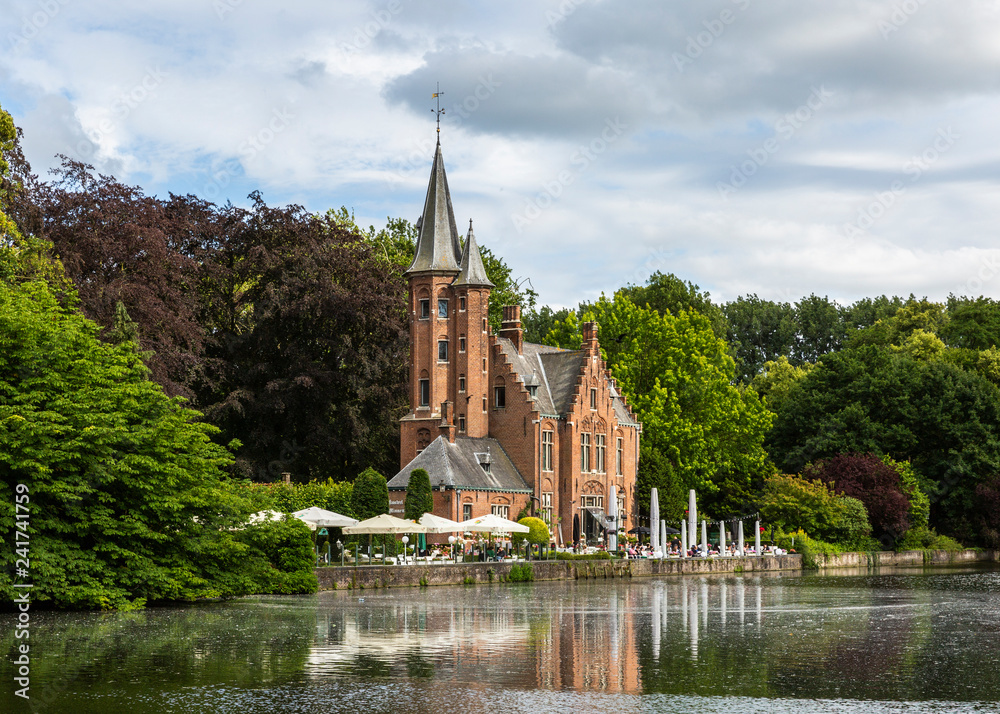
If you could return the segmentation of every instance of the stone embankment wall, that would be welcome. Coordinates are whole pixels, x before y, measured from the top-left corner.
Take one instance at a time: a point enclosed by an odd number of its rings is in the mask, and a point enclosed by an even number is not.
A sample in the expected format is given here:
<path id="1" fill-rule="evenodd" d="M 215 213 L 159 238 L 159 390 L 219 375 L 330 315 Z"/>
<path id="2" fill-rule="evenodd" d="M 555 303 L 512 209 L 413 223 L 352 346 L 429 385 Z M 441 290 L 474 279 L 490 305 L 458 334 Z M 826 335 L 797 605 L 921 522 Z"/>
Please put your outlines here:
<path id="1" fill-rule="evenodd" d="M 699 574 L 750 573 L 772 573 L 802 570 L 802 557 L 798 555 L 734 558 L 686 559 L 613 561 L 609 560 L 535 561 L 531 563 L 535 581 L 551 580 L 605 579 Z M 320 590 L 359 588 L 408 587 L 423 585 L 449 585 L 496 582 L 507 579 L 512 563 L 468 563 L 396 566 L 326 567 L 316 569 Z M 922 551 L 863 553 L 846 553 L 835 556 L 816 556 L 819 569 L 946 566 L 998 560 L 998 551 Z"/>
<path id="2" fill-rule="evenodd" d="M 658 560 L 621 560 L 531 561 L 534 581 L 599 578 L 603 579 L 694 574 L 758 572 L 765 571 L 798 571 L 802 569 L 801 556 L 796 555 L 762 557 Z M 316 569 L 320 590 L 355 588 L 408 587 L 423 585 L 450 585 L 501 581 L 508 577 L 513 563 L 461 563 L 455 564 L 415 565 L 399 566 L 324 567 Z"/>
<path id="3" fill-rule="evenodd" d="M 870 553 L 844 553 L 837 555 L 817 555 L 816 560 L 820 569 L 843 568 L 914 567 L 969 564 L 976 562 L 997 561 L 998 551 L 965 550 L 956 552 L 944 551 L 910 551 L 898 552 L 886 551 Z"/>

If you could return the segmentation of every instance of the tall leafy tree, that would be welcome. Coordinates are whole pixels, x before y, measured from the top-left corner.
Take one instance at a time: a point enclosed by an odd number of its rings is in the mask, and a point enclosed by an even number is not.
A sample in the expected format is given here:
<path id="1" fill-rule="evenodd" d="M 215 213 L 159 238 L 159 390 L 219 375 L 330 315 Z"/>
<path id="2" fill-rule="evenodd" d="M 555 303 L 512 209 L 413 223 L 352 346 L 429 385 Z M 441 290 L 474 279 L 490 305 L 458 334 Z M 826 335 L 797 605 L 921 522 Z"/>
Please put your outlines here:
<path id="1" fill-rule="evenodd" d="M 324 479 L 350 480 L 361 462 L 391 469 L 398 461 L 397 418 L 405 412 L 407 344 L 404 291 L 399 263 L 384 260 L 376 245 L 295 207 L 271 208 L 256 194 L 253 209 L 234 214 L 217 250 L 202 288 L 207 307 L 205 320 L 212 336 L 206 352 L 213 368 L 197 391 L 207 416 L 222 428 L 226 437 L 241 440 L 236 469 L 257 480 L 272 480 L 289 471 L 296 480 Z"/>
<path id="2" fill-rule="evenodd" d="M 356 518 L 364 520 L 389 512 L 389 499 L 386 478 L 370 467 L 357 476 L 354 482 L 351 500 L 351 506 Z"/>
<path id="3" fill-rule="evenodd" d="M 424 513 L 433 512 L 433 496 L 428 471 L 418 468 L 411 472 L 407 488 L 404 506 L 404 518 L 417 521 Z"/>
<path id="4" fill-rule="evenodd" d="M 698 285 L 685 281 L 671 273 L 664 274 L 658 271 L 650 276 L 644 286 L 629 285 L 619 292 L 638 306 L 650 308 L 661 315 L 669 313 L 676 315 L 683 311 L 692 310 L 708 318 L 717 337 L 725 339 L 728 327 L 726 317 L 721 308 L 713 303 L 707 291 L 702 291 Z M 580 309 L 586 311 L 586 305 L 582 305 Z"/>
<path id="5" fill-rule="evenodd" d="M 786 303 L 781 303 L 765 300 L 751 294 L 726 304 L 722 309 L 728 321 L 728 334 L 727 339 L 736 363 L 738 377 L 747 383 L 760 372 L 766 362 L 774 361 L 783 356 L 789 357 L 796 340 L 798 329 L 794 307 Z"/>
<path id="6" fill-rule="evenodd" d="M 601 342 L 605 358 L 644 426 L 642 443 L 660 456 L 651 460 L 656 471 L 644 473 L 666 479 L 663 490 L 676 495 L 683 489 L 695 488 L 716 512 L 729 513 L 740 510 L 743 503 L 752 500 L 753 487 L 772 469 L 762 443 L 772 418 L 753 390 L 741 391 L 734 386 L 735 366 L 725 343 L 715 335 L 708 318 L 692 310 L 662 314 L 636 305 L 621 292 L 612 300 L 603 297 L 594 304 L 588 317 L 596 319 L 605 338 Z M 641 483 L 640 501 L 649 488 L 660 483 Z M 626 335 L 622 341 L 606 339 L 607 335 Z M 677 506 L 667 503 L 668 510 Z"/>

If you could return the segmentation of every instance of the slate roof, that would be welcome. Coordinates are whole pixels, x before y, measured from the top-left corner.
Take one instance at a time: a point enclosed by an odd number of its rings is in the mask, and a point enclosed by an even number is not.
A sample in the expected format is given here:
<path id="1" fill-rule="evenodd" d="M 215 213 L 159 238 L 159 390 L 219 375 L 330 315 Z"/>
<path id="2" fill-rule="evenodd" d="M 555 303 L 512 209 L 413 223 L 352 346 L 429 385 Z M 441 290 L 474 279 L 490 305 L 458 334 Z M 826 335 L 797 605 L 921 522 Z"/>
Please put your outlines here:
<path id="1" fill-rule="evenodd" d="M 458 234 L 439 141 L 436 148 L 423 211 L 418 223 L 418 235 L 415 257 L 406 272 L 407 275 L 420 272 L 437 271 L 447 271 L 458 273 L 462 252 Z"/>
<path id="2" fill-rule="evenodd" d="M 443 484 L 448 487 L 475 490 L 531 493 L 531 490 L 498 441 L 491 438 L 456 437 L 455 443 L 451 443 L 443 436 L 439 436 L 388 482 L 389 490 L 401 490 L 406 489 L 412 469 L 423 468 L 428 472 L 432 488 L 437 488 Z M 481 454 L 490 454 L 490 473 L 486 473 L 480 464 Z"/>
<path id="3" fill-rule="evenodd" d="M 481 254 L 475 239 L 471 218 L 465 246 L 461 259 L 460 272 L 452 286 L 470 286 L 495 287 L 489 279 L 483 264 Z"/>
<path id="4" fill-rule="evenodd" d="M 531 343 L 524 343 L 520 355 L 509 339 L 500 336 L 498 340 L 505 355 L 514 369 L 523 378 L 525 385 L 537 383 L 536 401 L 541 413 L 548 416 L 563 416 L 570 410 L 580 370 L 587 356 L 583 350 L 568 350 Z M 621 425 L 639 426 L 630 414 L 620 393 L 612 386 L 611 395 L 616 418 Z"/>
<path id="5" fill-rule="evenodd" d="M 518 354 L 517 350 L 509 339 L 502 337 L 498 338 L 503 351 L 515 371 L 523 378 L 526 385 L 534 382 L 538 384 L 536 395 L 537 404 L 542 414 L 552 416 L 560 416 L 569 411 L 580 370 L 586 358 L 586 353 L 579 350 L 568 350 L 531 343 L 522 343 L 522 354 Z"/>

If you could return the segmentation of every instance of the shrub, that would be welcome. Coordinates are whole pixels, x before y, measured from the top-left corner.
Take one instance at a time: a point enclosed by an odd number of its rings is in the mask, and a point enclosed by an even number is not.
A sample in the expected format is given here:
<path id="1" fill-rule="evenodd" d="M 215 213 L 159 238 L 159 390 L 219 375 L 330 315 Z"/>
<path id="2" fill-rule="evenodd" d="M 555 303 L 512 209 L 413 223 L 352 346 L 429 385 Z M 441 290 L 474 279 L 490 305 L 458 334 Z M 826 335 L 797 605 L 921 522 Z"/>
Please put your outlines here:
<path id="1" fill-rule="evenodd" d="M 559 552 L 556 555 L 556 560 L 562 560 L 572 561 L 581 560 L 611 560 L 612 556 L 607 551 L 600 551 L 593 554 L 579 554 Z"/>
<path id="2" fill-rule="evenodd" d="M 534 517 L 523 517 L 517 523 L 530 527 L 529 533 L 525 534 L 516 533 L 512 534 L 512 543 L 517 548 L 526 540 L 529 544 L 538 545 L 548 544 L 550 540 L 550 533 L 547 525 L 541 519 Z"/>
<path id="3" fill-rule="evenodd" d="M 935 530 L 925 526 L 911 529 L 899 540 L 898 551 L 909 550 L 934 550 L 957 551 L 964 550 L 964 546 L 956 540 L 947 536 L 938 535 Z"/>
<path id="4" fill-rule="evenodd" d="M 910 499 L 904 489 L 899 471 L 872 454 L 842 454 L 825 460 L 806 470 L 806 475 L 819 478 L 831 485 L 837 493 L 859 499 L 865 505 L 875 536 L 879 538 L 899 539 L 910 527 Z"/>
<path id="5" fill-rule="evenodd" d="M 533 567 L 530 563 L 516 563 L 511 566 L 508 576 L 508 582 L 530 582 L 534 580 Z"/>
<path id="6" fill-rule="evenodd" d="M 760 509 L 764 521 L 786 532 L 803 530 L 816 538 L 853 547 L 862 542 L 866 541 L 872 530 L 864 504 L 858 499 L 837 495 L 829 485 L 820 479 L 810 480 L 798 476 L 776 474 L 766 479 Z"/>
<path id="7" fill-rule="evenodd" d="M 818 562 L 816 556 L 820 554 L 827 555 L 835 555 L 845 551 L 836 545 L 819 540 L 811 538 L 802 530 L 791 533 L 781 533 L 776 540 L 778 547 L 789 551 L 793 551 L 802 555 L 803 568 L 810 569 L 818 569 Z"/>

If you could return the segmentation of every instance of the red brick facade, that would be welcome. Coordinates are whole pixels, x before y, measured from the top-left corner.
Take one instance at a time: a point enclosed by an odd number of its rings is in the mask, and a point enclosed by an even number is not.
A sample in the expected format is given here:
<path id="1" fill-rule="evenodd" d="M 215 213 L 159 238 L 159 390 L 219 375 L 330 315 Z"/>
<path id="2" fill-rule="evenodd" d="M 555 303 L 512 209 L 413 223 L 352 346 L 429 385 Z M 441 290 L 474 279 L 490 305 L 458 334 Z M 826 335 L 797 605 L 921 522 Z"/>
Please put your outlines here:
<path id="1" fill-rule="evenodd" d="M 533 502 L 536 512 L 549 520 L 554 540 L 565 546 L 584 533 L 595 540 L 601 532 L 582 509 L 589 505 L 609 512 L 609 489 L 614 483 L 625 519 L 619 525 L 627 530 L 635 525 L 635 489 L 641 427 L 614 385 L 599 350 L 596 323 L 585 323 L 583 348 L 574 352 L 523 343 L 518 306 L 505 307 L 501 335 L 492 334 L 486 322 L 490 287 L 467 280 L 465 256 L 461 275 L 455 270 L 408 270 L 411 350 L 411 412 L 401 420 L 401 469 L 440 435 L 452 443 L 464 437 L 493 438 L 523 478 L 526 493 L 440 484 L 435 490 L 435 514 L 457 520 L 483 515 L 505 505 L 509 519 Z M 481 260 L 470 228 L 466 249 L 481 268 Z M 401 511 L 402 491 L 390 493 L 394 512 Z M 425 242 L 432 233 L 425 225 L 420 240 Z M 446 185 L 441 162 L 439 185 Z"/>

